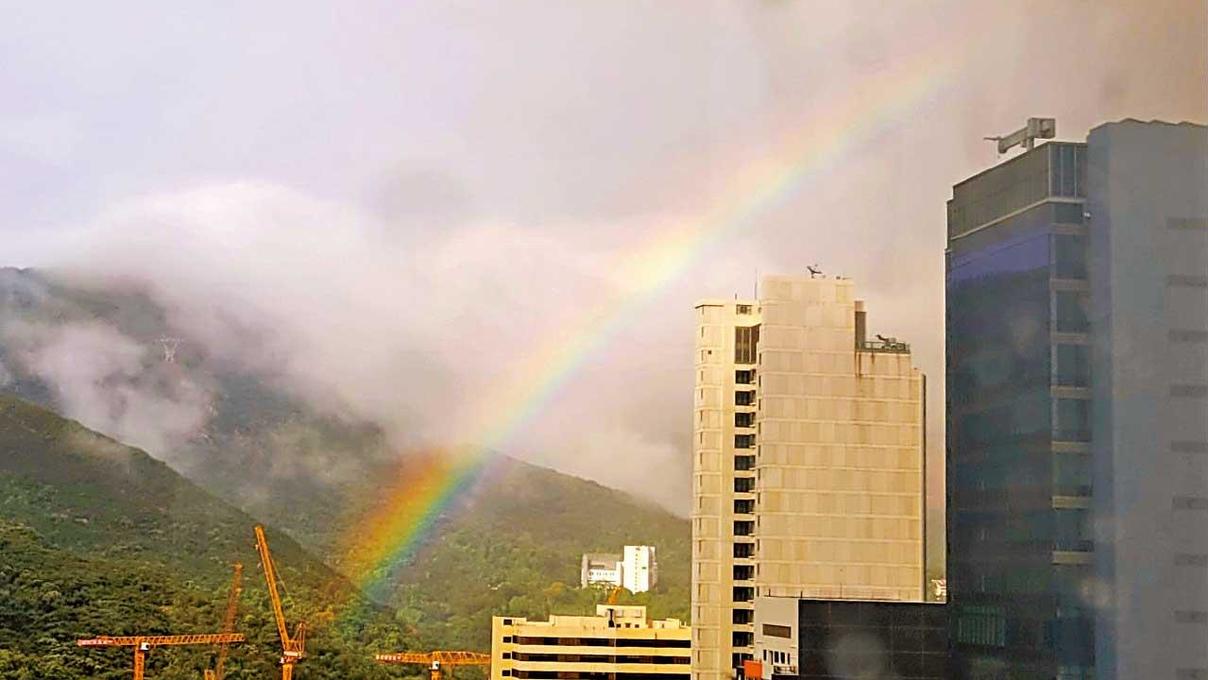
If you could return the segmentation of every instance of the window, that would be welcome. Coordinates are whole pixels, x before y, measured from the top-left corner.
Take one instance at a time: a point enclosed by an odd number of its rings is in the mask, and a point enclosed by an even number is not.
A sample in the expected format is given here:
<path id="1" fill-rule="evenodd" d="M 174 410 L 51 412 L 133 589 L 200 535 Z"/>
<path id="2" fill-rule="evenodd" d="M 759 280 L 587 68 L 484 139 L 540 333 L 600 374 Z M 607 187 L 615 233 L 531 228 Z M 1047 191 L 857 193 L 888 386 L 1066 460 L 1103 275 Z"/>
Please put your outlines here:
<path id="1" fill-rule="evenodd" d="M 1175 621 L 1179 623 L 1200 624 L 1208 624 L 1208 612 L 1197 610 L 1175 610 L 1174 615 Z"/>
<path id="2" fill-rule="evenodd" d="M 1051 156 L 1050 191 L 1053 196 L 1076 197 L 1085 196 L 1086 186 L 1086 179 L 1085 174 L 1086 164 L 1084 159 L 1085 151 L 1082 146 L 1067 144 L 1050 144 Z"/>
<path id="3" fill-rule="evenodd" d="M 1090 376 L 1089 347 L 1084 345 L 1058 344 L 1056 348 L 1055 375 L 1055 384 L 1059 386 L 1082 387 L 1090 387 Z"/>
<path id="4" fill-rule="evenodd" d="M 732 609 L 732 622 L 738 624 L 747 624 L 752 622 L 753 618 L 753 611 L 748 609 Z"/>
<path id="5" fill-rule="evenodd" d="M 734 460 L 734 469 L 738 471 L 748 471 L 754 469 L 755 465 L 755 456 L 736 456 Z"/>
<path id="6" fill-rule="evenodd" d="M 739 434 L 734 436 L 734 446 L 738 449 L 750 449 L 755 447 L 755 435 L 751 434 Z"/>
<path id="7" fill-rule="evenodd" d="M 741 406 L 750 406 L 755 404 L 755 393 L 753 390 L 747 391 L 747 390 L 735 392 L 735 404 Z"/>
<path id="8" fill-rule="evenodd" d="M 737 370 L 735 373 L 735 384 L 753 384 L 755 372 L 754 370 Z"/>
<path id="9" fill-rule="evenodd" d="M 754 364 L 756 361 L 756 350 L 758 342 L 759 332 L 759 326 L 753 326 L 749 327 L 735 327 L 735 363 L 744 364 Z"/>
<path id="10" fill-rule="evenodd" d="M 1172 508 L 1175 510 L 1208 510 L 1208 498 L 1193 496 L 1175 496 L 1172 500 Z"/>
<path id="11" fill-rule="evenodd" d="M 963 608 L 958 614 L 955 635 L 958 642 L 969 644 L 1000 647 L 1005 645 L 1006 640 L 1005 619 L 997 607 L 968 606 Z"/>
<path id="12" fill-rule="evenodd" d="M 732 589 L 732 597 L 734 602 L 748 602 L 753 600 L 754 596 L 754 590 L 752 587 L 744 586 L 737 586 Z"/>
<path id="13" fill-rule="evenodd" d="M 1064 453 L 1053 455 L 1053 494 L 1059 496 L 1077 496 L 1081 497 L 1090 496 L 1092 492 L 1092 474 L 1091 459 L 1088 455 Z"/>
<path id="14" fill-rule="evenodd" d="M 752 310 L 751 305 L 740 304 L 736 306 L 736 313 L 742 315 L 747 315 L 751 314 Z"/>
<path id="15" fill-rule="evenodd" d="M 775 624 L 763 624 L 762 631 L 765 636 L 775 637 L 788 639 L 792 637 L 792 630 L 790 626 L 779 625 Z"/>
<path id="16" fill-rule="evenodd" d="M 1208 385 L 1190 384 L 1179 384 L 1170 386 L 1170 394 L 1172 397 L 1193 398 L 1203 398 L 1208 397 Z"/>
<path id="17" fill-rule="evenodd" d="M 1091 438 L 1090 427 L 1090 401 L 1081 399 L 1057 399 L 1055 403 L 1054 439 L 1061 441 L 1089 442 Z"/>
<path id="18" fill-rule="evenodd" d="M 750 477 L 738 477 L 734 479 L 734 491 L 745 493 L 753 491 L 754 485 L 754 479 Z"/>
<path id="19" fill-rule="evenodd" d="M 749 536 L 753 534 L 754 528 L 754 522 L 743 520 L 741 521 L 734 521 L 734 536 Z"/>
<path id="20" fill-rule="evenodd" d="M 1174 561 L 1175 566 L 1198 567 L 1208 567 L 1208 555 L 1204 554 L 1180 553 L 1175 555 Z"/>
<path id="21" fill-rule="evenodd" d="M 1058 509 L 1053 511 L 1055 528 L 1054 549 L 1061 551 L 1090 552 L 1093 548 L 1092 536 L 1088 517 L 1088 511 L 1083 509 Z"/>
<path id="22" fill-rule="evenodd" d="M 734 414 L 734 423 L 735 427 L 743 427 L 745 428 L 754 427 L 755 423 L 755 414 L 752 412 L 739 412 Z"/>
<path id="23" fill-rule="evenodd" d="M 754 552 L 754 544 L 746 542 L 737 542 L 733 544 L 733 556 L 736 558 L 749 558 L 753 556 Z"/>
<path id="24" fill-rule="evenodd" d="M 1087 275 L 1087 248 L 1085 239 L 1079 236 L 1058 234 L 1054 236 L 1054 264 L 1056 277 L 1064 279 L 1085 279 Z"/>
<path id="25" fill-rule="evenodd" d="M 754 567 L 751 565 L 733 565 L 733 578 L 736 580 L 748 580 L 754 577 Z"/>
<path id="26" fill-rule="evenodd" d="M 737 514 L 748 514 L 753 513 L 755 501 L 748 499 L 734 500 L 733 511 Z"/>
<path id="27" fill-rule="evenodd" d="M 1056 291 L 1055 296 L 1056 320 L 1056 331 L 1066 333 L 1083 333 L 1088 332 L 1090 324 L 1088 306 L 1088 300 L 1086 294 L 1073 291 Z"/>

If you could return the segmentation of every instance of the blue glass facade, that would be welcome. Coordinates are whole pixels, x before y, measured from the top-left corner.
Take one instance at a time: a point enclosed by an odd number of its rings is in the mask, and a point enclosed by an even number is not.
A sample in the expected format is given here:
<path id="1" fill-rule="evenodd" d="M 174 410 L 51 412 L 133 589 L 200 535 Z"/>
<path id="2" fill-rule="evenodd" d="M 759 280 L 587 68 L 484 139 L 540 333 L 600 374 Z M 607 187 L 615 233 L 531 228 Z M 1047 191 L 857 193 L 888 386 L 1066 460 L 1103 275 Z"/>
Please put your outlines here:
<path id="1" fill-rule="evenodd" d="M 1083 220 L 1086 177 L 1085 145 L 1056 143 L 1040 146 L 956 186 L 949 206 L 946 287 L 947 345 L 947 414 L 948 585 L 951 607 L 954 678 L 1093 678 L 1094 650 L 1092 615 L 1084 608 L 1093 560 L 1090 511 L 1092 469 L 1089 458 L 1090 416 L 1086 234 Z"/>

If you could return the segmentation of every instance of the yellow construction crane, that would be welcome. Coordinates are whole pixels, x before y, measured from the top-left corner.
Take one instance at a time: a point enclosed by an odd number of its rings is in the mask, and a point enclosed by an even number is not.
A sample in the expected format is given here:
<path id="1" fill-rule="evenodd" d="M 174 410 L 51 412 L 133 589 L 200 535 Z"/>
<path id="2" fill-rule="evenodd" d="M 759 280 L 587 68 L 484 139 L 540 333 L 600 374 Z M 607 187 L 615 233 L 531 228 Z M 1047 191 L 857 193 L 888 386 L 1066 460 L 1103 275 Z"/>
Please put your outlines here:
<path id="1" fill-rule="evenodd" d="M 445 667 L 451 669 L 458 666 L 490 666 L 491 656 L 487 654 L 463 651 L 433 651 L 431 652 L 404 652 L 380 654 L 375 655 L 375 660 L 381 663 L 394 664 L 419 664 L 428 666 L 431 680 L 442 680 Z"/>
<path id="2" fill-rule="evenodd" d="M 606 603 L 609 605 L 615 605 L 620 595 L 625 589 L 620 586 L 611 586 L 607 598 Z"/>
<path id="3" fill-rule="evenodd" d="M 296 626 L 294 634 L 290 635 L 286 624 L 281 600 L 278 590 L 279 575 L 272 559 L 262 525 L 257 524 L 254 528 L 256 545 L 270 598 L 282 648 L 280 663 L 282 670 L 282 680 L 292 680 L 293 666 L 305 657 L 305 640 L 306 624 L 302 621 Z"/>
<path id="4" fill-rule="evenodd" d="M 236 643 L 245 641 L 244 635 L 230 632 L 215 634 L 124 636 L 101 636 L 94 638 L 77 640 L 77 646 L 86 647 L 133 647 L 134 665 L 133 676 L 134 680 L 143 680 L 145 671 L 145 657 L 152 647 L 162 646 L 207 645 Z"/>
<path id="5" fill-rule="evenodd" d="M 242 589 L 242 573 L 243 567 L 241 563 L 236 563 L 232 566 L 234 571 L 224 614 L 222 632 L 227 633 L 234 632 L 234 624 L 239 599 Z M 229 644 L 220 644 L 218 650 L 214 668 L 204 670 L 204 680 L 223 680 L 225 662 L 229 649 Z"/>

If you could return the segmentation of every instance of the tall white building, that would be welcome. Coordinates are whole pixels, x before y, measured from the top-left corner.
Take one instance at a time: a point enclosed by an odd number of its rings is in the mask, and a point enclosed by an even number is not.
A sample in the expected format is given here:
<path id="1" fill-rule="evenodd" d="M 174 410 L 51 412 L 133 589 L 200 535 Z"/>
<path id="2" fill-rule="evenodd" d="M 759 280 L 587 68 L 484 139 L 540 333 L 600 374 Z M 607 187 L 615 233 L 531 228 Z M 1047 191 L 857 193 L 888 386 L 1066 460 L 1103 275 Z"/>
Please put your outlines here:
<path id="1" fill-rule="evenodd" d="M 621 573 L 623 587 L 634 593 L 648 592 L 657 582 L 657 564 L 654 546 L 632 546 L 626 545 L 624 549 Z"/>
<path id="2" fill-rule="evenodd" d="M 694 471 L 692 606 L 694 680 L 718 680 L 741 674 L 742 663 L 753 657 L 755 596 L 923 601 L 924 594 L 924 378 L 912 365 L 909 347 L 891 338 L 868 339 L 865 312 L 850 280 L 796 276 L 763 277 L 757 300 L 706 300 L 697 305 Z"/>

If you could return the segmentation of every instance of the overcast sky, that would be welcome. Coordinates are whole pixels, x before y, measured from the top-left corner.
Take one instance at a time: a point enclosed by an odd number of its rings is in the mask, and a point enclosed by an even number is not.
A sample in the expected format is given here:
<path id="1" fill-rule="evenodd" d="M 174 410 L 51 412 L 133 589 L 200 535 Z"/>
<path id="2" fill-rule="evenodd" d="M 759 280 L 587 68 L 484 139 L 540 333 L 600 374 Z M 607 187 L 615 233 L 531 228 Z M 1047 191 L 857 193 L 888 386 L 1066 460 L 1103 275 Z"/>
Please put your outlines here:
<path id="1" fill-rule="evenodd" d="M 911 341 L 922 369 L 932 376 L 932 442 L 939 442 L 942 388 L 944 205 L 953 184 L 997 161 L 986 135 L 1009 133 L 1030 116 L 1055 116 L 1059 138 L 1081 140 L 1093 125 L 1122 118 L 1208 121 L 1208 13 L 1202 0 L 706 1 L 702 0 L 277 2 L 136 3 L 2 2 L 0 54 L 0 265 L 67 266 L 146 279 L 176 311 L 175 322 L 211 348 L 251 362 L 270 356 L 295 392 L 425 439 L 458 438 L 435 423 L 463 409 L 559 333 L 584 308 L 618 314 L 615 329 L 508 446 L 512 452 L 685 508 L 690 486 L 692 301 L 750 293 L 757 272 L 801 272 L 808 263 L 853 278 L 870 308 L 870 328 Z M 693 257 L 664 284 L 645 288 L 628 283 L 614 265 L 673 225 L 692 225 L 723 209 L 752 167 L 790 167 L 813 154 L 819 128 L 842 141 L 841 152 L 784 188 L 779 200 Z M 267 348 L 231 347 L 218 316 L 271 329 Z M 925 85 L 900 102 L 878 102 L 877 93 L 905 78 Z M 878 124 L 844 126 L 843 111 L 861 112 Z"/>

